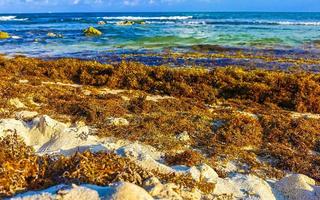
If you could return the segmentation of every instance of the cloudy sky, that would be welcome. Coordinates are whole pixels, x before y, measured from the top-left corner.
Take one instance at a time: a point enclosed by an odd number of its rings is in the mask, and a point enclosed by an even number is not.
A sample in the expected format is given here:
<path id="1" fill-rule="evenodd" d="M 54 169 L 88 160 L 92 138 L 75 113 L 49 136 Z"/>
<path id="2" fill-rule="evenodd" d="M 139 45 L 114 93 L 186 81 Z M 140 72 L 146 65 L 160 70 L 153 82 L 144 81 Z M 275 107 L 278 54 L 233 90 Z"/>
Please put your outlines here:
<path id="1" fill-rule="evenodd" d="M 130 12 L 153 11 L 308 11 L 320 11 L 320 0 L 0 0 L 0 13 L 40 12 L 64 12 L 93 11 L 112 12 L 117 11 Z"/>

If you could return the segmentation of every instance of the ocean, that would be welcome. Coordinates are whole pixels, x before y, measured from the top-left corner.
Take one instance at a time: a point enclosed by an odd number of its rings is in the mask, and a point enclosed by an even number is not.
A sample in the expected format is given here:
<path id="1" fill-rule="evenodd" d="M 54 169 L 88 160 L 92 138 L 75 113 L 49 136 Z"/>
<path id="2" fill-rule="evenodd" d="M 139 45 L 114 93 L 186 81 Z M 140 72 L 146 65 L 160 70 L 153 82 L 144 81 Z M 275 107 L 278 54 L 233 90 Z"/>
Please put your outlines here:
<path id="1" fill-rule="evenodd" d="M 220 12 L 216 13 L 56 13 L 34 14 L 0 14 L 0 30 L 9 32 L 12 38 L 5 40 L 0 40 L 0 53 L 11 55 L 23 55 L 40 57 L 79 56 L 90 56 L 90 54 L 117 52 L 127 52 L 162 51 L 168 49 L 183 51 L 194 45 L 215 45 L 227 47 L 262 49 L 298 49 L 317 51 L 320 46 L 320 13 L 263 13 L 257 12 L 247 13 L 241 12 L 227 13 Z M 104 33 L 101 37 L 85 37 L 82 30 L 90 26 L 94 26 Z M 119 26 L 115 23 L 125 20 L 143 20 L 145 24 L 136 24 L 132 26 Z M 49 32 L 63 35 L 62 38 L 48 37 Z M 100 20 L 106 21 L 107 25 L 97 25 Z"/>

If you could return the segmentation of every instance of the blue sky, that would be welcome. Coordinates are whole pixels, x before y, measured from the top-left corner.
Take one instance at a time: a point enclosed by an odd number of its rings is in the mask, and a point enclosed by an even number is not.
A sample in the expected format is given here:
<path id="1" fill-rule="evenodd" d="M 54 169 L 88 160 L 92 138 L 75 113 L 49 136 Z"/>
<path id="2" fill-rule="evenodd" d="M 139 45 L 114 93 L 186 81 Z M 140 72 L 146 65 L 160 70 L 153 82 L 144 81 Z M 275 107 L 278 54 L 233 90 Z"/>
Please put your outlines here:
<path id="1" fill-rule="evenodd" d="M 311 12 L 320 11 L 320 0 L 0 0 L 0 13 L 40 12 L 72 12 L 85 11 L 92 12 L 90 11 L 113 12 L 130 12 L 153 11 L 276 11 L 290 11 Z"/>

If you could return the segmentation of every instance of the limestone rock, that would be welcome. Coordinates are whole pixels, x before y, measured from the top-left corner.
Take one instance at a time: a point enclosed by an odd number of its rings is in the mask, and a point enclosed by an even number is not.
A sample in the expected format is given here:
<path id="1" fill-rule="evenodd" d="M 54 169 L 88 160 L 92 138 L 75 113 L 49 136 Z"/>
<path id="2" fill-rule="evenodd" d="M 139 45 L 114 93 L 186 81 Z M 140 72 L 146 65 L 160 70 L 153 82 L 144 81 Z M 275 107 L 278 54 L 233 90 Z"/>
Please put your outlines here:
<path id="1" fill-rule="evenodd" d="M 263 180 L 253 175 L 248 175 L 236 174 L 236 175 L 230 178 L 223 179 L 219 178 L 218 177 L 217 183 L 214 190 L 214 194 L 217 195 L 230 195 L 236 198 L 237 199 L 248 199 L 271 200 L 275 200 L 276 198 L 273 193 L 271 188 L 268 183 L 267 183 Z"/>
<path id="2" fill-rule="evenodd" d="M 102 32 L 97 29 L 93 27 L 90 27 L 88 28 L 83 31 L 86 36 L 98 36 L 102 35 Z"/>
<path id="3" fill-rule="evenodd" d="M 98 192 L 84 187 L 75 186 L 75 184 L 72 188 L 72 189 L 64 191 L 59 191 L 56 199 L 63 200 L 100 200 Z"/>
<path id="4" fill-rule="evenodd" d="M 104 21 L 100 21 L 99 20 L 98 25 L 105 25 L 107 23 Z"/>
<path id="5" fill-rule="evenodd" d="M 214 170 L 209 166 L 206 164 L 202 164 L 198 166 L 197 167 L 197 168 L 200 172 L 200 180 L 203 181 L 210 183 L 216 183 L 218 178 L 219 178 L 219 177 L 215 170 Z"/>
<path id="6" fill-rule="evenodd" d="M 114 183 L 114 187 L 115 191 L 113 195 L 112 195 L 110 199 L 113 200 L 153 200 L 152 196 L 145 190 L 137 185 L 125 182 L 120 182 L 115 184 Z"/>
<path id="7" fill-rule="evenodd" d="M 116 25 L 123 26 L 130 26 L 135 24 L 135 22 L 133 21 L 121 21 L 116 23 L 118 24 Z"/>
<path id="8" fill-rule="evenodd" d="M 38 113 L 37 112 L 27 111 L 20 111 L 22 112 L 18 112 L 15 114 L 16 118 L 16 119 L 25 121 L 29 121 L 38 116 Z"/>
<path id="9" fill-rule="evenodd" d="M 6 39 L 10 38 L 10 34 L 6 32 L 1 32 L 0 30 L 0 39 Z"/>
<path id="10" fill-rule="evenodd" d="M 48 38 L 49 37 L 56 38 L 62 38 L 63 36 L 63 35 L 51 32 L 47 33 Z"/>
<path id="11" fill-rule="evenodd" d="M 137 20 L 133 22 L 136 24 L 145 25 L 147 23 L 145 21 L 141 20 Z"/>
<path id="12" fill-rule="evenodd" d="M 307 176 L 300 174 L 293 174 L 295 175 L 290 175 L 282 179 L 275 183 L 275 188 L 288 198 L 290 200 L 299 200 L 303 199 L 310 200 L 319 200 L 319 193 L 318 195 L 319 190 L 315 185 L 315 180 L 312 179 Z"/>

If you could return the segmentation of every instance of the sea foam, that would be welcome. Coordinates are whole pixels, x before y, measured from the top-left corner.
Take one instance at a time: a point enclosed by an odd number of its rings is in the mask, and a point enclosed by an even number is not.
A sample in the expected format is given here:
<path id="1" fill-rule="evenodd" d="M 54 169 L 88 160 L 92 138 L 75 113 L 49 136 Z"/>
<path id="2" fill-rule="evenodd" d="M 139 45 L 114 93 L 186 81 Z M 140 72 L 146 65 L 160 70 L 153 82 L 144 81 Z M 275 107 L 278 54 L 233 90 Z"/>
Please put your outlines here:
<path id="1" fill-rule="evenodd" d="M 117 17 L 103 17 L 103 19 L 110 20 L 182 20 L 191 19 L 194 17 L 192 16 L 167 16 L 151 17 L 134 16 L 119 16 Z"/>
<path id="2" fill-rule="evenodd" d="M 15 16 L 0 16 L 0 21 L 25 21 L 29 19 L 27 18 L 23 18 L 19 19 Z"/>

